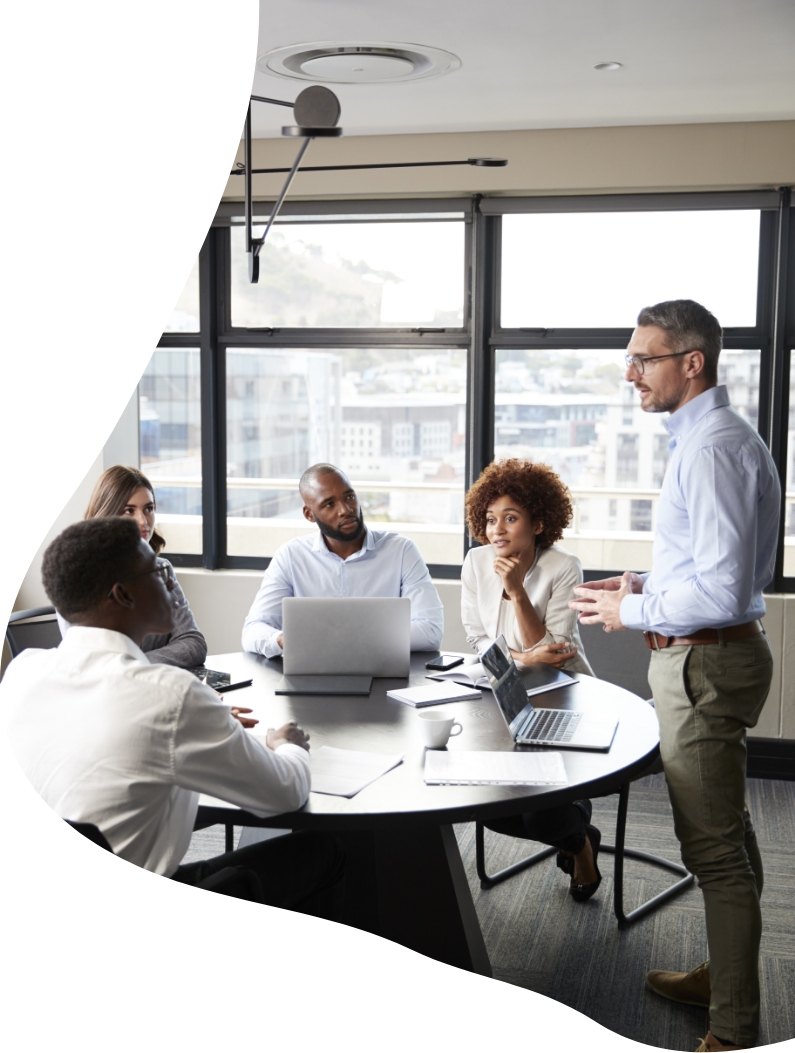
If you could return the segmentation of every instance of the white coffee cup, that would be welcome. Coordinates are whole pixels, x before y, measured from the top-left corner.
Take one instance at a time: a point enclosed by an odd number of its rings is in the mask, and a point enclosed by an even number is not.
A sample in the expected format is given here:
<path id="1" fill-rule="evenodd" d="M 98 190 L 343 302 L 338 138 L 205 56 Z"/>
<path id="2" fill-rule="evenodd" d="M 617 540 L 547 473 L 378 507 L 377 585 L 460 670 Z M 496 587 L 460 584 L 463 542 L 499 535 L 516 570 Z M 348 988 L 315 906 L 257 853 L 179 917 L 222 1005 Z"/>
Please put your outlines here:
<path id="1" fill-rule="evenodd" d="M 421 728 L 424 745 L 429 748 L 441 748 L 445 747 L 450 737 L 458 736 L 463 729 L 461 724 L 456 721 L 454 717 L 445 715 L 443 712 L 419 712 L 418 717 L 421 722 Z"/>

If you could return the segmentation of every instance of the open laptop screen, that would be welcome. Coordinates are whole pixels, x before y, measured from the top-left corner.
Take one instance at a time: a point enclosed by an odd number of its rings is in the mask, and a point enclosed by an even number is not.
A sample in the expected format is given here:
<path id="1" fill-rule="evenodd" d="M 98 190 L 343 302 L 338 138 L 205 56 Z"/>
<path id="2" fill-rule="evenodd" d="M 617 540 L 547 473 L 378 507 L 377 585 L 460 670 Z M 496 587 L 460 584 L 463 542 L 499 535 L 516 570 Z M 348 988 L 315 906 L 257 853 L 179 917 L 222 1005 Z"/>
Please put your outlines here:
<path id="1" fill-rule="evenodd" d="M 522 711 L 532 712 L 532 707 L 504 637 L 500 635 L 495 642 L 481 657 L 481 661 L 501 710 L 509 726 Z"/>

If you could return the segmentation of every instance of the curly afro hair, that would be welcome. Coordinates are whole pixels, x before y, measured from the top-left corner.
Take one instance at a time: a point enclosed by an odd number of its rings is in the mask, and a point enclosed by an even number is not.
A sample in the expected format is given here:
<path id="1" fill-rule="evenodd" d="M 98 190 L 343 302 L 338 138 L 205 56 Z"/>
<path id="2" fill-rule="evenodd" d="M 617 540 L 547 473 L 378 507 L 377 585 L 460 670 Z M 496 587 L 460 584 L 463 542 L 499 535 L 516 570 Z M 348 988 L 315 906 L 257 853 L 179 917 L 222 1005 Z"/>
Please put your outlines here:
<path id="1" fill-rule="evenodd" d="M 140 556 L 140 532 L 136 523 L 130 518 L 111 517 L 90 519 L 71 525 L 53 540 L 44 553 L 42 564 L 42 582 L 47 595 L 60 614 L 69 620 L 75 616 L 91 611 L 111 590 L 114 584 L 136 573 Z"/>
<path id="2" fill-rule="evenodd" d="M 549 466 L 517 458 L 510 458 L 489 464 L 465 497 L 466 522 L 471 535 L 482 544 L 489 544 L 486 534 L 486 514 L 489 507 L 501 496 L 507 495 L 526 511 L 531 519 L 544 525 L 536 540 L 536 547 L 546 549 L 562 538 L 564 529 L 571 520 L 573 512 L 570 492 L 560 478 Z"/>

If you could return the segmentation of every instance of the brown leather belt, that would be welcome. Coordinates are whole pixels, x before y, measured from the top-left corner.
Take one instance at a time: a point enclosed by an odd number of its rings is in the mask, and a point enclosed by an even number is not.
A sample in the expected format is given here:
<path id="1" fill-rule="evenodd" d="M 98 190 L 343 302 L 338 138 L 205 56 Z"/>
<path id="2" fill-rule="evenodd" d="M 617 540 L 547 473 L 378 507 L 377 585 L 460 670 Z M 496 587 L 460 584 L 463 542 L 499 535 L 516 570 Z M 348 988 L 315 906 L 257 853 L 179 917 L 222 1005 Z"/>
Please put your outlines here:
<path id="1" fill-rule="evenodd" d="M 730 626 L 722 629 L 704 628 L 684 637 L 669 637 L 649 631 L 643 632 L 649 650 L 662 649 L 672 646 L 680 646 L 703 645 L 735 642 L 756 636 L 763 631 L 760 621 L 757 620 L 743 624 Z"/>

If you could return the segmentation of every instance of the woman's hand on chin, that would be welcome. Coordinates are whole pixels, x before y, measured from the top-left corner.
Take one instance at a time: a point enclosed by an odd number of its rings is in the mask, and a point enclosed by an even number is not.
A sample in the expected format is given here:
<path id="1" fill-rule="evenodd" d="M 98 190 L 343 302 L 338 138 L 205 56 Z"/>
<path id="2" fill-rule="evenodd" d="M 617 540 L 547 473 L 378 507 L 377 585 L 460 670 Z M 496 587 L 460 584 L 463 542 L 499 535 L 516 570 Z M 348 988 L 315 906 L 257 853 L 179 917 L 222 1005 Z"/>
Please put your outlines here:
<path id="1" fill-rule="evenodd" d="M 561 668 L 568 661 L 575 657 L 578 648 L 566 640 L 560 643 L 539 645 L 529 652 L 511 650 L 511 654 L 517 664 L 521 666 L 529 666 L 535 664 L 549 664 L 557 668 Z"/>
<path id="2" fill-rule="evenodd" d="M 497 556 L 494 561 L 494 570 L 502 580 L 505 594 L 511 599 L 526 595 L 524 588 L 524 575 L 521 569 L 521 558 L 517 555 Z"/>

